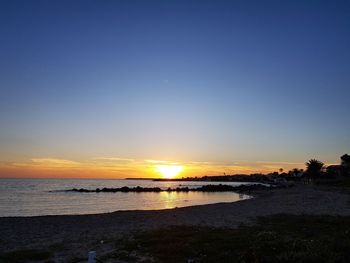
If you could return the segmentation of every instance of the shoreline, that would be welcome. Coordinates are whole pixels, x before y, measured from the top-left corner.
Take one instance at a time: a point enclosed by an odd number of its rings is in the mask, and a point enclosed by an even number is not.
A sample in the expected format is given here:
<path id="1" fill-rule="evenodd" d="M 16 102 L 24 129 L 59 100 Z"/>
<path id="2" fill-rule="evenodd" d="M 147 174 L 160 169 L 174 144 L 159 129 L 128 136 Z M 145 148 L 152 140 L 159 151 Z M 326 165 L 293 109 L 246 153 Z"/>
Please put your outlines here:
<path id="1" fill-rule="evenodd" d="M 40 249 L 45 247 L 62 246 L 62 257 L 69 257 L 77 253 L 85 257 L 87 251 L 95 249 L 101 253 L 109 247 L 109 240 L 119 239 L 128 234 L 148 230 L 169 226 L 207 226 L 212 227 L 235 228 L 242 224 L 253 225 L 257 218 L 276 214 L 287 214 L 300 215 L 304 214 L 317 215 L 327 215 L 350 216 L 349 195 L 338 191 L 330 191 L 309 185 L 298 185 L 294 187 L 251 192 L 254 198 L 228 203 L 220 203 L 160 210 L 140 210 L 118 211 L 109 213 L 82 215 L 58 215 L 23 217 L 0 217 L 0 251 L 6 252 L 22 249 Z"/>
<path id="2" fill-rule="evenodd" d="M 280 189 L 287 189 L 285 188 L 258 188 L 253 190 L 249 189 L 250 190 L 243 190 L 232 192 L 233 193 L 248 196 L 240 200 L 232 201 L 226 201 L 214 203 L 199 204 L 184 206 L 170 208 L 154 209 L 139 209 L 121 210 L 117 210 L 109 212 L 94 213 L 82 214 L 55 214 L 41 215 L 19 216 L 0 216 L 0 223 L 2 219 L 6 219 L 6 218 L 10 219 L 23 218 L 51 217 L 66 216 L 80 216 L 107 215 L 116 213 L 131 212 L 158 212 L 171 210 L 176 209 L 207 206 L 209 205 L 226 204 L 230 204 L 234 203 L 248 200 L 263 196 L 267 194 L 273 190 Z M 93 193 L 97 191 L 95 191 L 88 191 Z M 70 189 L 66 191 L 71 191 Z M 81 192 L 84 193 L 86 192 Z"/>
<path id="3" fill-rule="evenodd" d="M 95 213 L 87 214 L 60 214 L 44 215 L 22 216 L 0 216 L 0 221 L 1 223 L 1 219 L 18 219 L 35 218 L 42 217 L 40 218 L 51 217 L 60 217 L 87 216 L 91 216 L 108 215 L 117 213 L 132 212 L 159 212 L 185 208 L 200 207 L 213 205 L 224 204 L 230 204 L 238 202 L 240 202 L 252 199 L 262 195 L 262 193 L 251 194 L 234 192 L 236 194 L 241 194 L 246 195 L 249 197 L 247 198 L 235 201 L 222 202 L 192 205 L 177 207 L 170 208 L 154 209 L 138 209 L 122 210 L 118 210 L 110 212 Z"/>

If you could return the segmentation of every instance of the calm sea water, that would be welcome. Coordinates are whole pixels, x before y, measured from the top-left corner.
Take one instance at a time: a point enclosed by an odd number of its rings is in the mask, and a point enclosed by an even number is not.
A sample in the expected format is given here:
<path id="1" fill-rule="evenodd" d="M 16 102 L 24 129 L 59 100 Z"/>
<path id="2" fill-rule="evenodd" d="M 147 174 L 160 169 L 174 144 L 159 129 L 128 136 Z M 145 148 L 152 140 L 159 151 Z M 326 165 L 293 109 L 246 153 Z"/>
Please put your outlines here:
<path id="1" fill-rule="evenodd" d="M 208 184 L 220 184 L 217 182 L 154 182 L 150 180 L 126 180 L 72 179 L 0 179 L 0 216 L 28 216 L 51 215 L 74 214 L 87 214 L 111 212 L 119 210 L 146 210 L 163 209 L 196 205 L 224 202 L 232 202 L 249 198 L 249 196 L 230 192 L 212 193 L 197 192 L 179 193 L 172 192 L 150 193 L 81 193 L 60 191 L 75 188 L 80 188 L 93 189 L 107 187 L 120 187 L 124 186 L 133 187 L 137 186 L 146 187 L 159 187 L 163 188 L 183 186 L 192 187 L 196 187 Z M 241 183 L 230 182 L 223 184 L 240 185 Z"/>

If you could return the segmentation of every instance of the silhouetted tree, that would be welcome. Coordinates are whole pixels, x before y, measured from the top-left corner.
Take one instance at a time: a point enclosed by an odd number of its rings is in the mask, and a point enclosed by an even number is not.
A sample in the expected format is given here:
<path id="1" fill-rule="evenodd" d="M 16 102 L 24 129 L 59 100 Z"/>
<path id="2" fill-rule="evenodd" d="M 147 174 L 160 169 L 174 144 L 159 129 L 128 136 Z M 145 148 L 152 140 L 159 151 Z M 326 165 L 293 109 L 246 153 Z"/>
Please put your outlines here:
<path id="1" fill-rule="evenodd" d="M 308 177 L 313 178 L 320 176 L 321 173 L 324 168 L 324 163 L 316 159 L 310 159 L 306 164 L 306 175 L 307 173 Z"/>
<path id="2" fill-rule="evenodd" d="M 342 157 L 341 155 L 341 165 L 346 167 L 350 167 L 350 155 L 346 154 L 345 153 Z"/>
<path id="3" fill-rule="evenodd" d="M 350 155 L 346 154 L 345 153 L 342 157 L 341 155 L 341 165 L 343 168 L 343 173 L 348 174 L 350 174 Z"/>
<path id="4" fill-rule="evenodd" d="M 295 174 L 299 174 L 297 173 L 302 172 L 302 169 L 295 168 L 291 171 Z"/>
<path id="5" fill-rule="evenodd" d="M 293 168 L 295 169 L 290 170 L 289 173 L 293 176 L 298 176 L 303 173 L 303 169 Z"/>

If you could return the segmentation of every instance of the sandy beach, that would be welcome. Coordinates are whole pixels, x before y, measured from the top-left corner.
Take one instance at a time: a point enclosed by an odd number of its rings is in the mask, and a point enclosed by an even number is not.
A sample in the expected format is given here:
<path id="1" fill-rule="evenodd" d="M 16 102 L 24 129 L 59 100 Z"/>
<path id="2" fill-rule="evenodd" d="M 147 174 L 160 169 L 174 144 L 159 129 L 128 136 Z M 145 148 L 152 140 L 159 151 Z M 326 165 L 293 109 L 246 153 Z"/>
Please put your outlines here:
<path id="1" fill-rule="evenodd" d="M 16 217 L 0 218 L 0 232 L 1 238 L 0 251 L 5 252 L 31 248 L 40 249 L 57 246 L 61 248 L 57 256 L 57 262 L 67 262 L 72 257 L 78 255 L 84 257 L 89 250 L 97 250 L 101 255 L 110 249 L 109 240 L 114 240 L 138 231 L 158 228 L 163 226 L 184 225 L 201 225 L 205 226 L 235 228 L 241 224 L 253 224 L 256 217 L 284 213 L 288 214 L 333 215 L 350 215 L 350 199 L 347 194 L 327 188 L 322 188 L 306 185 L 298 185 L 287 189 L 279 189 L 255 192 L 255 198 L 232 203 L 223 203 L 155 211 L 118 211 L 112 213 L 89 215 L 46 216 L 32 217 Z"/>

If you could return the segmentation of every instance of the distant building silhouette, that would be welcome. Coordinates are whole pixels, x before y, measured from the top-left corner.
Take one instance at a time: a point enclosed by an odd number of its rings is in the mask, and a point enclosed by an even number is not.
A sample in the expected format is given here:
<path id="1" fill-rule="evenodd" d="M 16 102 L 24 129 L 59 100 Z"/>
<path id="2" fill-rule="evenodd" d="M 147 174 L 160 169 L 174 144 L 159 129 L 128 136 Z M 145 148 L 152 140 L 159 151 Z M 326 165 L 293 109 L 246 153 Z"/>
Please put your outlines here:
<path id="1" fill-rule="evenodd" d="M 339 176 L 343 175 L 343 167 L 340 165 L 329 165 L 331 166 L 327 166 L 326 171 L 327 174 L 330 175 L 335 176 Z"/>

